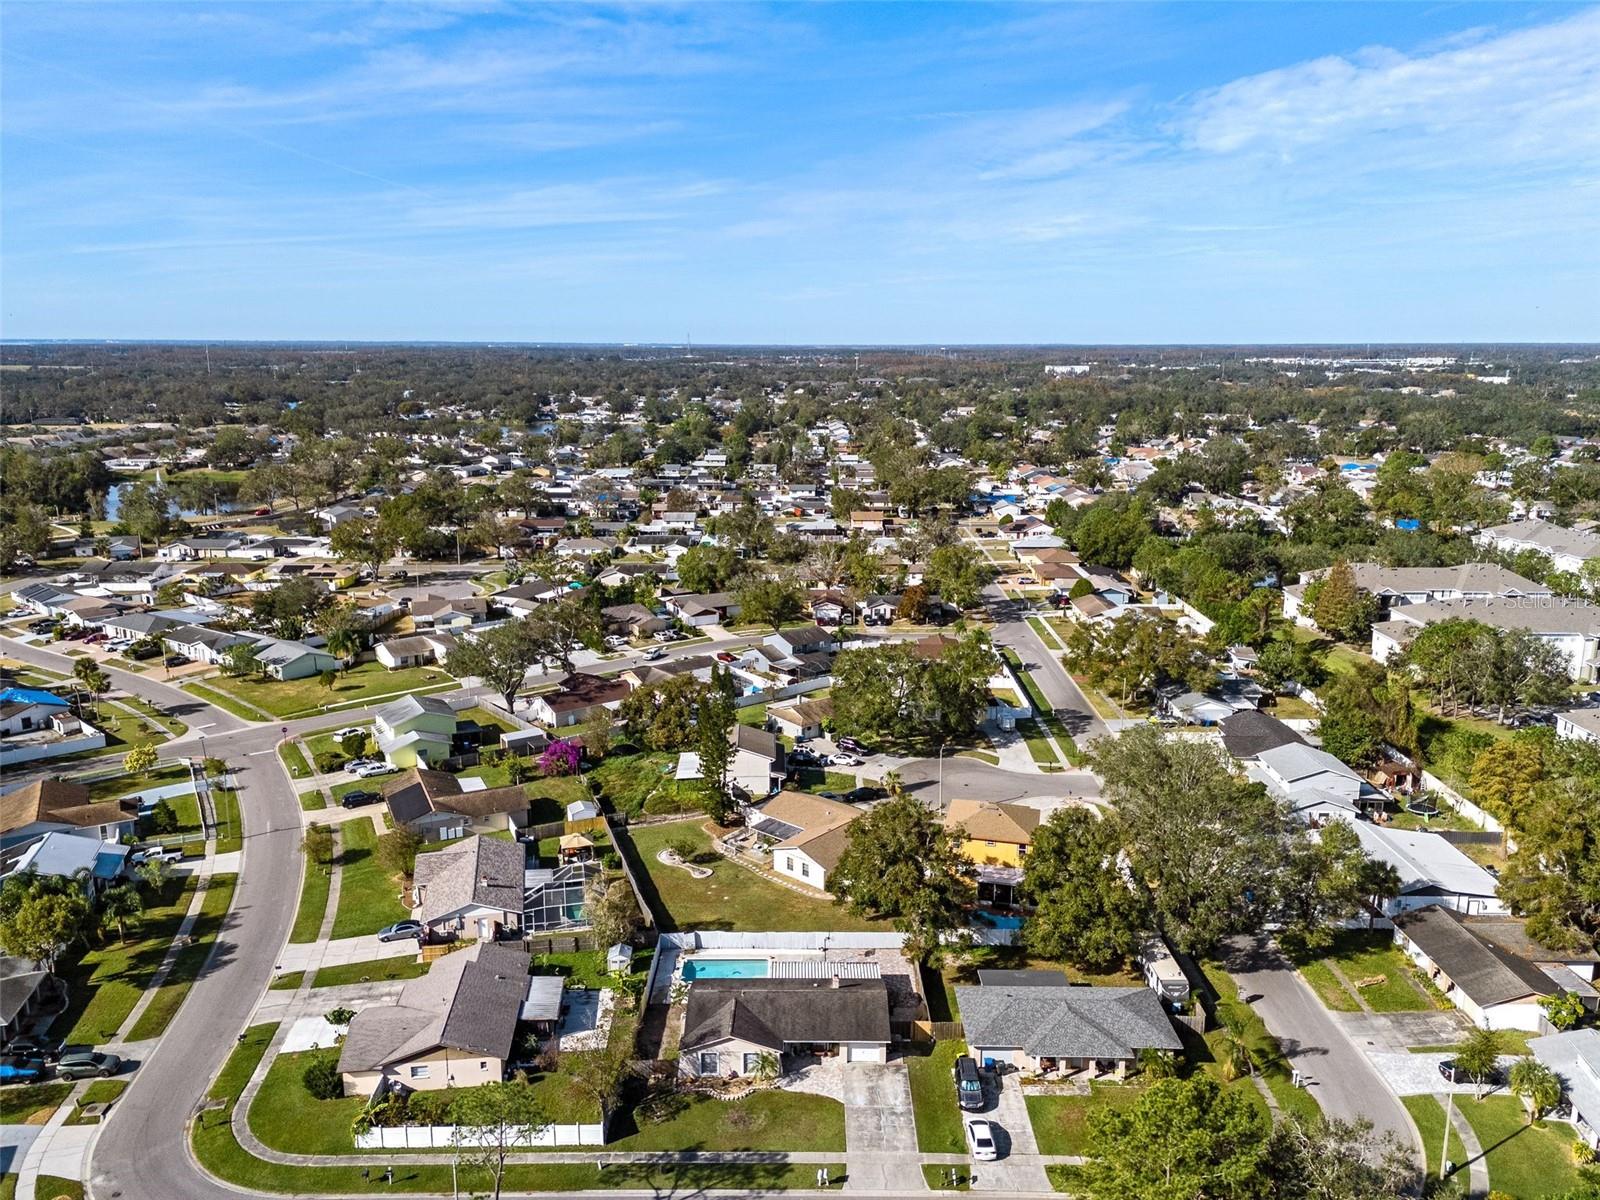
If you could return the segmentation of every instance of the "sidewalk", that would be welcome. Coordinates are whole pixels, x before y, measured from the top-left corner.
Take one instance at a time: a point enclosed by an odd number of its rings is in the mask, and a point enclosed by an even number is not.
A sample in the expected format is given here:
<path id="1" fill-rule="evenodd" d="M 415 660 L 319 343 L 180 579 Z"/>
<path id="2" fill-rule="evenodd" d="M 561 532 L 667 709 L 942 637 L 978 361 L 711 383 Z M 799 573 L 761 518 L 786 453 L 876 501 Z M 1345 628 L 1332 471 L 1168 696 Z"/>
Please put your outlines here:
<path id="1" fill-rule="evenodd" d="M 88 1081 L 81 1081 L 29 1145 L 20 1162 L 16 1192 L 17 1200 L 36 1200 L 38 1176 L 45 1175 L 77 1180 L 85 1177 L 89 1149 L 98 1130 L 99 1125 L 66 1125 L 66 1120 L 75 1110 L 77 1097 L 88 1087 Z"/>

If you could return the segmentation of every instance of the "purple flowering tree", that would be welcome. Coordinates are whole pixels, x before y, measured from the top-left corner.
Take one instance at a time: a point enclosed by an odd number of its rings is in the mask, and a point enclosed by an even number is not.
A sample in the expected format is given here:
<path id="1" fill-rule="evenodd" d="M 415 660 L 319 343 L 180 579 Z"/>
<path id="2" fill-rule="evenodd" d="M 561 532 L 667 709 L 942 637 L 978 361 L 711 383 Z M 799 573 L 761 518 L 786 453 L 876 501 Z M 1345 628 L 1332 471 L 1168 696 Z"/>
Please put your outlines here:
<path id="1" fill-rule="evenodd" d="M 577 774 L 582 756 L 581 744 L 575 740 L 563 740 L 552 741 L 545 749 L 540 758 L 540 768 L 546 776 Z"/>

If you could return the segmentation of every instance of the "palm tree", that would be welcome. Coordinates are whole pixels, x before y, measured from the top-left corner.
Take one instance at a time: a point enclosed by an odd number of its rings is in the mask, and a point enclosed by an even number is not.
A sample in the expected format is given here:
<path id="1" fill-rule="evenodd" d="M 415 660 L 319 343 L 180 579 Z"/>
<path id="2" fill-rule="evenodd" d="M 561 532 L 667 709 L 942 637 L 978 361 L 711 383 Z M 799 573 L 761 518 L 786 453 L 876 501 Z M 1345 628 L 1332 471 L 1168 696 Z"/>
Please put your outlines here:
<path id="1" fill-rule="evenodd" d="M 1212 1043 L 1212 1053 L 1219 1065 L 1219 1072 L 1224 1082 L 1231 1082 L 1251 1066 L 1248 1049 L 1244 1043 L 1232 1030 L 1219 1034 Z"/>
<path id="2" fill-rule="evenodd" d="M 1529 1110 L 1528 1119 L 1530 1124 L 1537 1120 L 1546 1112 L 1554 1108 L 1561 1101 L 1562 1087 L 1559 1077 L 1547 1066 L 1533 1058 L 1521 1058 L 1513 1066 L 1510 1073 L 1510 1091 L 1524 1101 Z"/>
<path id="3" fill-rule="evenodd" d="M 881 782 L 891 800 L 897 799 L 904 793 L 904 786 L 903 781 L 898 771 L 892 770 L 885 773 Z"/>
<path id="4" fill-rule="evenodd" d="M 770 1082 L 776 1079 L 780 1073 L 781 1067 L 779 1056 L 771 1052 L 762 1052 L 757 1055 L 754 1070 L 750 1072 L 751 1076 L 759 1082 Z"/>
<path id="5" fill-rule="evenodd" d="M 361 637 L 357 631 L 348 627 L 340 627 L 329 633 L 327 639 L 327 650 L 340 659 L 341 670 L 348 670 L 349 664 L 361 650 Z"/>
<path id="6" fill-rule="evenodd" d="M 100 896 L 99 911 L 102 922 L 110 922 L 116 925 L 120 940 L 126 941 L 126 922 L 141 915 L 144 909 L 144 901 L 136 886 L 129 882 L 108 889 Z"/>

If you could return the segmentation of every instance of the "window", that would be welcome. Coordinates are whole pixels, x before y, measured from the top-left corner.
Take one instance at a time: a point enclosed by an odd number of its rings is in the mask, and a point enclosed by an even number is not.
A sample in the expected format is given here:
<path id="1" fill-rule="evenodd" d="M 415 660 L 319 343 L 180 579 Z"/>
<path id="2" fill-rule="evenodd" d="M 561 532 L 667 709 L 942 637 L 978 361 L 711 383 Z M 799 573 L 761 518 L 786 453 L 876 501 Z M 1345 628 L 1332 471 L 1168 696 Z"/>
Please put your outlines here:
<path id="1" fill-rule="evenodd" d="M 802 861 L 800 867 L 802 877 L 810 877 L 809 862 Z"/>
<path id="2" fill-rule="evenodd" d="M 792 856 L 786 856 L 785 861 L 785 870 L 791 873 L 795 872 L 795 861 Z"/>
<path id="3" fill-rule="evenodd" d="M 699 1056 L 698 1070 L 701 1075 L 716 1075 L 720 1072 L 719 1056 L 717 1052 L 701 1052 Z"/>
<path id="4" fill-rule="evenodd" d="M 430 1065 L 422 1064 L 424 1065 L 414 1065 L 409 1068 L 409 1075 L 411 1079 L 424 1079 L 429 1077 L 431 1073 L 431 1069 Z"/>
<path id="5" fill-rule="evenodd" d="M 752 1052 L 746 1052 L 744 1056 L 743 1072 L 747 1074 L 755 1073 L 760 1067 L 761 1054 Z"/>

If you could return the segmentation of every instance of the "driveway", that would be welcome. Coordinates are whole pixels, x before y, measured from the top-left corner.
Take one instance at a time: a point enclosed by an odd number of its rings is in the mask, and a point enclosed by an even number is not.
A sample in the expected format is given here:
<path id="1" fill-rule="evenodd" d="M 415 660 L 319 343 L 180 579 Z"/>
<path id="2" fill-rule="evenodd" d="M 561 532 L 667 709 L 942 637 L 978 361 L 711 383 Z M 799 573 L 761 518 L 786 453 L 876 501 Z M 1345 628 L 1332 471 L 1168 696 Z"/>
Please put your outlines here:
<path id="1" fill-rule="evenodd" d="M 903 1061 L 895 1060 L 883 1065 L 868 1063 L 836 1064 L 845 1112 L 847 1176 L 846 1190 L 886 1191 L 898 1185 L 903 1187 L 907 1178 L 920 1172 L 908 1069 Z"/>
<path id="2" fill-rule="evenodd" d="M 1406 1111 L 1359 1047 L 1355 1045 L 1281 953 L 1263 938 L 1234 938 L 1224 947 L 1223 964 L 1238 984 L 1242 995 L 1256 997 L 1250 1002 L 1281 1045 L 1291 1065 L 1309 1079 L 1308 1089 L 1328 1116 L 1349 1120 L 1368 1119 L 1378 1133 L 1393 1133 L 1402 1145 L 1417 1148 L 1415 1130 Z"/>
<path id="3" fill-rule="evenodd" d="M 1470 1022 L 1458 1010 L 1389 1013 L 1363 1012 L 1333 1014 L 1347 1036 L 1371 1056 L 1373 1052 L 1407 1053 L 1411 1047 L 1452 1045 L 1464 1041 L 1472 1029 Z"/>
<path id="4" fill-rule="evenodd" d="M 1014 1075 L 996 1075 L 994 1087 L 987 1089 L 994 1100 L 993 1107 L 978 1116 L 991 1121 L 996 1128 L 996 1139 L 1002 1156 L 996 1162 L 973 1162 L 972 1167 L 973 1190 L 1013 1194 L 1051 1190 L 1038 1149 L 1019 1079 Z"/>
<path id="5" fill-rule="evenodd" d="M 1452 1091 L 1459 1095 L 1475 1095 L 1480 1089 L 1468 1080 L 1451 1084 L 1439 1073 L 1438 1065 L 1452 1056 L 1444 1053 L 1426 1053 L 1414 1054 L 1369 1050 L 1367 1055 L 1374 1067 L 1397 1095 L 1440 1095 Z M 1501 1056 L 1499 1063 L 1502 1079 L 1508 1078 L 1511 1067 L 1519 1060 L 1513 1056 Z M 1503 1088 L 1487 1085 L 1482 1091 L 1486 1095 Z"/>

